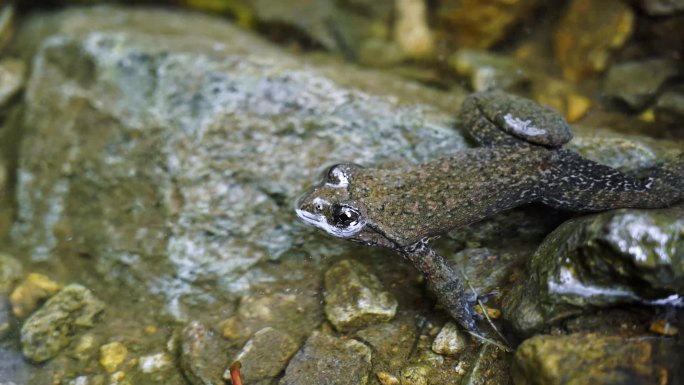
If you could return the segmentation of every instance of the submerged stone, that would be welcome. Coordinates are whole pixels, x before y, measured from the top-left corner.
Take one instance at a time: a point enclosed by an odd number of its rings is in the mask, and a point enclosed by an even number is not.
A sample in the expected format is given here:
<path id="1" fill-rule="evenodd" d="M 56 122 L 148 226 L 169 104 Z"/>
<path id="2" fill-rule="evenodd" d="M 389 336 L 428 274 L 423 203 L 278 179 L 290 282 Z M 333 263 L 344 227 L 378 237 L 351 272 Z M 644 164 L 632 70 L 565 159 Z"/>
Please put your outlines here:
<path id="1" fill-rule="evenodd" d="M 442 328 L 439 333 L 435 338 L 432 345 L 432 349 L 435 353 L 450 356 L 456 356 L 466 348 L 466 340 L 463 334 L 453 322 L 447 322 Z"/>
<path id="2" fill-rule="evenodd" d="M 418 331 L 413 318 L 400 316 L 390 322 L 381 323 L 369 326 L 356 332 L 356 338 L 368 345 L 373 350 L 373 362 L 375 368 L 381 367 L 394 373 L 403 367 L 411 354 L 418 337 Z"/>
<path id="3" fill-rule="evenodd" d="M 655 107 L 656 120 L 661 123 L 670 124 L 675 126 L 680 125 L 684 120 L 684 87 L 680 87 L 678 88 L 664 92 L 657 100 Z"/>
<path id="4" fill-rule="evenodd" d="M 530 333 L 547 324 L 596 308 L 625 303 L 660 305 L 672 305 L 681 304 L 684 293 L 684 208 L 676 207 L 671 209 L 651 210 L 616 210 L 572 220 L 565 223 L 547 237 L 528 263 L 529 277 L 510 292 L 504 299 L 503 308 L 504 316 L 520 333 Z"/>
<path id="5" fill-rule="evenodd" d="M 13 290 L 9 298 L 12 304 L 13 312 L 17 317 L 25 317 L 34 311 L 43 300 L 52 296 L 62 289 L 62 285 L 52 280 L 48 277 L 42 274 L 36 273 L 29 273 Z"/>
<path id="6" fill-rule="evenodd" d="M 641 8 L 645 10 L 649 15 L 656 16 L 660 16 L 671 15 L 680 12 L 684 11 L 684 0 L 640 0 Z"/>
<path id="7" fill-rule="evenodd" d="M 684 349 L 673 340 L 641 337 L 633 338 L 578 333 L 560 336 L 539 335 L 524 341 L 517 349 L 514 358 L 512 372 L 515 385 L 559 385 L 563 384 L 630 385 L 665 384 L 678 383 L 684 373 L 681 363 L 681 358 L 684 353 Z"/>
<path id="8" fill-rule="evenodd" d="M 21 341 L 23 353 L 29 359 L 36 362 L 44 362 L 54 357 L 64 348 L 69 345 L 76 336 L 85 329 L 93 326 L 97 315 L 103 311 L 105 307 L 104 303 L 94 297 L 90 290 L 78 284 L 72 284 L 65 287 L 52 297 L 38 310 L 29 317 L 21 328 Z"/>
<path id="9" fill-rule="evenodd" d="M 613 51 L 621 47 L 632 33 L 634 21 L 633 11 L 624 3 L 611 0 L 572 0 L 557 25 L 554 37 L 554 46 L 555 58 L 562 67 L 564 78 L 573 81 L 577 81 L 589 76 L 602 72 L 606 67 Z"/>
<path id="10" fill-rule="evenodd" d="M 327 384 L 344 385 L 363 385 L 368 382 L 371 372 L 371 361 L 372 353 L 370 348 L 364 344 L 354 339 L 340 338 L 318 332 L 314 332 L 290 362 L 283 377 L 279 383 L 281 385 L 323 385 Z"/>
<path id="11" fill-rule="evenodd" d="M 25 73 L 25 65 L 21 60 L 15 59 L 2 59 L 0 62 L 0 107 L 4 106 L 14 95 L 16 95 L 23 86 Z"/>
<path id="12" fill-rule="evenodd" d="M 223 336 L 238 343 L 242 344 L 254 334 L 260 330 L 271 327 L 288 334 L 298 341 L 303 341 L 310 333 L 323 319 L 321 301 L 318 295 L 308 295 L 304 293 L 272 293 L 268 294 L 261 293 L 242 297 L 239 304 L 235 315 L 220 322 L 219 327 Z"/>
<path id="13" fill-rule="evenodd" d="M 181 350 L 179 360 L 180 368 L 188 382 L 193 385 L 202 385 L 223 384 L 222 371 L 227 365 L 228 361 L 226 354 L 229 344 L 222 340 L 219 335 L 207 328 L 197 321 L 192 321 L 183 330 L 181 334 Z"/>
<path id="14" fill-rule="evenodd" d="M 20 262 L 14 256 L 0 251 L 0 294 L 8 295 L 14 285 L 18 281 L 22 274 L 23 268 Z"/>
<path id="15" fill-rule="evenodd" d="M 438 33 L 441 40 L 450 42 L 451 47 L 488 48 L 505 38 L 507 33 L 523 20 L 529 17 L 538 4 L 538 0 L 463 0 L 457 1 L 449 0 L 442 3 L 438 12 Z"/>
<path id="16" fill-rule="evenodd" d="M 681 63 L 667 59 L 649 59 L 651 60 L 627 62 L 612 66 L 608 72 L 604 85 L 604 92 L 608 95 L 618 99 L 624 102 L 631 108 L 635 110 L 641 110 L 657 97 L 659 91 L 666 81 L 675 76 L 680 72 Z"/>
<path id="17" fill-rule="evenodd" d="M 242 348 L 233 361 L 240 361 L 242 378 L 245 383 L 254 383 L 258 381 L 272 379 L 279 375 L 285 368 L 289 360 L 298 350 L 298 345 L 288 334 L 270 327 L 267 327 L 260 330 L 253 335 Z M 224 380 L 230 380 L 230 375 L 229 368 L 227 368 L 223 375 Z"/>
<path id="18" fill-rule="evenodd" d="M 475 92 L 497 89 L 509 90 L 521 85 L 530 80 L 530 75 L 523 65 L 512 58 L 502 55 L 483 50 L 465 49 L 460 49 L 449 58 L 449 62 L 452 68 L 460 75 L 466 77 L 469 81 L 471 87 Z"/>
<path id="19" fill-rule="evenodd" d="M 325 311 L 328 319 L 339 331 L 348 331 L 375 323 L 387 321 L 393 318 L 396 313 L 397 302 L 394 296 L 385 290 L 377 277 L 371 273 L 360 263 L 354 260 L 346 259 L 335 264 L 328 269 L 325 274 Z"/>

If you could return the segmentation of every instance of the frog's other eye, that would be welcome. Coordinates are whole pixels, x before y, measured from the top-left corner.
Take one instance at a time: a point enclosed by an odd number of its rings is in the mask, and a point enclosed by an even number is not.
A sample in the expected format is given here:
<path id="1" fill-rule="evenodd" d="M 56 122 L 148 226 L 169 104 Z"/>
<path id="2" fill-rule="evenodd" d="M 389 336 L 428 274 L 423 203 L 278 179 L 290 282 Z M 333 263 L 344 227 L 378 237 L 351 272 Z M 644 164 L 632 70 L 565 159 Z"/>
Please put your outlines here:
<path id="1" fill-rule="evenodd" d="M 325 177 L 327 184 L 332 187 L 339 187 L 343 188 L 349 186 L 349 177 L 346 166 L 342 164 L 331 166 L 328 170 Z"/>
<path id="2" fill-rule="evenodd" d="M 356 227 L 359 223 L 360 216 L 360 212 L 356 209 L 352 207 L 345 205 L 339 205 L 334 208 L 333 213 L 333 219 L 335 227 L 344 228 Z"/>

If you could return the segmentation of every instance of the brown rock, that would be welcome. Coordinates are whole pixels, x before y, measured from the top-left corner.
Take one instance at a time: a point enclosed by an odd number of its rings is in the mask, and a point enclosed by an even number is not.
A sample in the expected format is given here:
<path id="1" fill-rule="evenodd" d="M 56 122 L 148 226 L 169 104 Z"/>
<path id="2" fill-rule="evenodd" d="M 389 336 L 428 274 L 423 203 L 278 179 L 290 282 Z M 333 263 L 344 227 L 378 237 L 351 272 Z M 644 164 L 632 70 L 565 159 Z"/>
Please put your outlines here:
<path id="1" fill-rule="evenodd" d="M 602 72 L 606 67 L 612 52 L 622 46 L 632 33 L 634 21 L 634 15 L 632 10 L 622 2 L 610 0 L 573 0 L 562 18 L 558 23 L 554 38 L 555 58 L 562 67 L 563 75 L 567 80 L 576 81 L 591 75 Z"/>
<path id="2" fill-rule="evenodd" d="M 464 0 L 458 1 L 451 0 L 445 1 L 439 13 L 439 29 L 441 38 L 460 48 L 488 48 L 503 39 L 508 31 L 523 19 L 528 16 L 538 3 L 537 0 Z"/>

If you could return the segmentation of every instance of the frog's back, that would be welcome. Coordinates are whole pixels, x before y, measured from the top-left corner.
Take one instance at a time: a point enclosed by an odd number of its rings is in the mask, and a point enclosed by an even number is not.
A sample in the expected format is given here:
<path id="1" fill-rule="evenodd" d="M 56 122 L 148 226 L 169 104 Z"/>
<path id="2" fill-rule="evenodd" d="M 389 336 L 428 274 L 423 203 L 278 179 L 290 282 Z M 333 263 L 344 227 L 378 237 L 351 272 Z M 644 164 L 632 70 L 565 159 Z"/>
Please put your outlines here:
<path id="1" fill-rule="evenodd" d="M 542 106 L 531 100 L 499 91 L 489 91 L 470 94 L 463 103 L 459 117 L 461 122 L 477 142 L 483 146 L 521 146 L 536 145 L 552 149 L 560 147 L 572 139 L 572 131 L 563 117 L 556 111 L 548 107 Z"/>

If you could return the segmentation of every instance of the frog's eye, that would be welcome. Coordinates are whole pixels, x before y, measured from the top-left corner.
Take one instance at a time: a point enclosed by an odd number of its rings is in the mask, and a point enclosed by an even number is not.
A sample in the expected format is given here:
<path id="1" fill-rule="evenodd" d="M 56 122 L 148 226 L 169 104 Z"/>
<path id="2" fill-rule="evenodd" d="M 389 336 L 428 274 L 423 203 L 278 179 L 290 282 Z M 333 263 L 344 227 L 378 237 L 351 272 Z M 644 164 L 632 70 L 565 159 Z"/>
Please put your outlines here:
<path id="1" fill-rule="evenodd" d="M 359 224 L 360 212 L 356 209 L 352 207 L 345 205 L 339 205 L 335 207 L 334 206 L 333 215 L 334 226 L 341 228 L 345 228 L 354 227 Z"/>
<path id="2" fill-rule="evenodd" d="M 347 187 L 349 184 L 349 177 L 346 169 L 344 165 L 340 164 L 333 166 L 329 168 L 326 174 L 326 183 L 332 187 Z"/>

